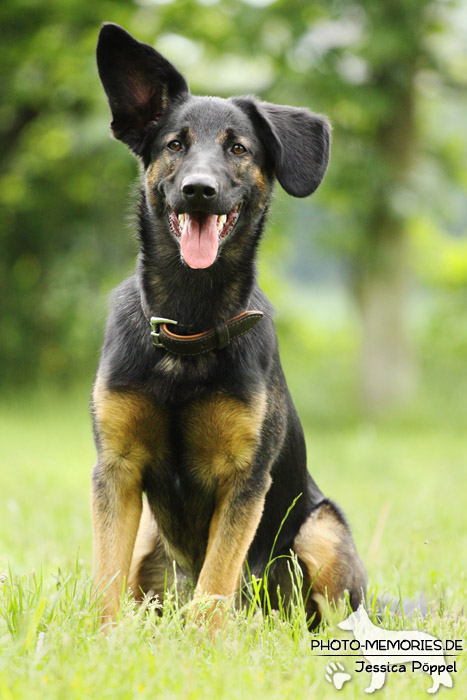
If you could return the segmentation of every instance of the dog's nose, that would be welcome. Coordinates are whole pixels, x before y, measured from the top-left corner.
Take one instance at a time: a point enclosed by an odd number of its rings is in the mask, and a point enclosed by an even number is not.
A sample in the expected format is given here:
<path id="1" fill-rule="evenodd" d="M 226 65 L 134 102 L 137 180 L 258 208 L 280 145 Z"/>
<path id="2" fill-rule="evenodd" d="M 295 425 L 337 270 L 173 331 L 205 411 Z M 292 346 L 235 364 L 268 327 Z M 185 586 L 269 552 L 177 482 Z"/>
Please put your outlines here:
<path id="1" fill-rule="evenodd" d="M 186 201 L 191 204 L 209 204 L 218 194 L 218 186 L 215 180 L 211 177 L 207 175 L 196 174 L 187 177 L 183 180 L 181 188 L 182 193 Z"/>

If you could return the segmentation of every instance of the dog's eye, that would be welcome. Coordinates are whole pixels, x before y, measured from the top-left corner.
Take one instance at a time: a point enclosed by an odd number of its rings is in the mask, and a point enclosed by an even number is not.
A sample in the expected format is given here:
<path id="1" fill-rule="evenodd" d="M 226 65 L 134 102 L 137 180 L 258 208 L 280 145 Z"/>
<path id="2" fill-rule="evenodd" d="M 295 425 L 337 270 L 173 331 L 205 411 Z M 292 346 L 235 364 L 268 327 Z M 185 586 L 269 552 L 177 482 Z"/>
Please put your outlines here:
<path id="1" fill-rule="evenodd" d="M 168 144 L 168 148 L 173 151 L 179 151 L 182 149 L 182 145 L 180 141 L 178 140 L 173 140 Z"/>
<path id="2" fill-rule="evenodd" d="M 247 151 L 246 147 L 242 144 L 241 143 L 237 143 L 232 146 L 231 151 L 236 155 L 243 155 Z"/>

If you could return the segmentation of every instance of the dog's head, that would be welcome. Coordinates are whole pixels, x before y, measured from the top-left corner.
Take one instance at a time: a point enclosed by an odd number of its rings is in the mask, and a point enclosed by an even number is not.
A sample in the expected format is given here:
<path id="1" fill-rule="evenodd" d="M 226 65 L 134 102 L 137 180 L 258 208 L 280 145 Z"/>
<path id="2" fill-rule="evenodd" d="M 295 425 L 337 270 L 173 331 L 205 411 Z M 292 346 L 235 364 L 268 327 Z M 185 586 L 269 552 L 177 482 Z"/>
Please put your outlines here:
<path id="1" fill-rule="evenodd" d="M 139 42 L 117 25 L 105 24 L 101 30 L 97 48 L 98 69 L 112 112 L 111 128 L 116 138 L 125 142 L 144 163 L 147 204 L 152 215 L 165 223 L 166 232 L 176 244 L 185 263 L 192 268 L 209 268 L 216 260 L 221 250 L 242 234 L 248 222 L 250 228 L 260 221 L 267 206 L 275 177 L 287 193 L 297 197 L 308 196 L 318 187 L 326 170 L 329 157 L 330 129 L 326 119 L 307 110 L 265 103 L 249 97 L 223 99 L 192 96 L 184 78 L 172 64 L 150 46 Z"/>

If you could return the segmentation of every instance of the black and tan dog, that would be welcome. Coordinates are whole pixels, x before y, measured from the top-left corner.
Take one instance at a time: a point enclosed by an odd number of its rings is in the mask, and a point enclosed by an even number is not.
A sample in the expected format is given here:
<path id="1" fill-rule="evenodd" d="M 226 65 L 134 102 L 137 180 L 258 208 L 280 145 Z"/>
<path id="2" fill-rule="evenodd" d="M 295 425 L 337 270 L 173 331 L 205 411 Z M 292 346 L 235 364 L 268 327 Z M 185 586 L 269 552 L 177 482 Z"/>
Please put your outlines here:
<path id="1" fill-rule="evenodd" d="M 306 110 L 261 102 L 249 97 L 224 99 L 192 96 L 182 75 L 163 56 L 111 23 L 101 29 L 97 50 L 98 70 L 111 107 L 113 135 L 126 143 L 142 161 L 143 183 L 139 207 L 140 250 L 136 274 L 115 290 L 92 401 L 98 460 L 91 477 L 97 586 L 103 591 L 103 618 L 115 617 L 123 587 L 127 581 L 136 597 L 149 590 L 162 596 L 175 570 L 195 585 L 194 601 L 211 596 L 213 601 L 234 598 L 246 567 L 259 578 L 271 557 L 295 552 L 303 569 L 306 589 L 313 586 L 307 609 L 319 619 L 315 593 L 337 600 L 348 590 L 353 608 L 359 607 L 366 580 L 346 520 L 337 506 L 325 498 L 307 471 L 304 436 L 280 364 L 271 306 L 256 282 L 255 259 L 275 179 L 293 196 L 304 197 L 315 191 L 324 175 L 329 157 L 329 128 L 327 120 Z M 273 601 L 278 585 L 283 593 L 290 589 L 289 571 L 280 558 L 268 576 Z"/>

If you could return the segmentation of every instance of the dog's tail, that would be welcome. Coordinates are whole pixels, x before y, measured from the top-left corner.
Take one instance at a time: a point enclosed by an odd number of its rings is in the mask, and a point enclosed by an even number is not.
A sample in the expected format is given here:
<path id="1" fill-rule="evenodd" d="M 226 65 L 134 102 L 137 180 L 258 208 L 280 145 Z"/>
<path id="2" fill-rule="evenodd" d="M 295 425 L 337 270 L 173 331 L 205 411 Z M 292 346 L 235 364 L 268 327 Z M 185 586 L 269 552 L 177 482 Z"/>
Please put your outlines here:
<path id="1" fill-rule="evenodd" d="M 389 595 L 377 596 L 376 599 L 371 600 L 370 595 L 367 601 L 367 609 L 373 609 L 377 620 L 381 623 L 386 612 L 402 618 L 418 615 L 425 618 L 429 612 L 428 600 L 421 594 L 412 599 L 407 598 L 393 597 Z"/>

